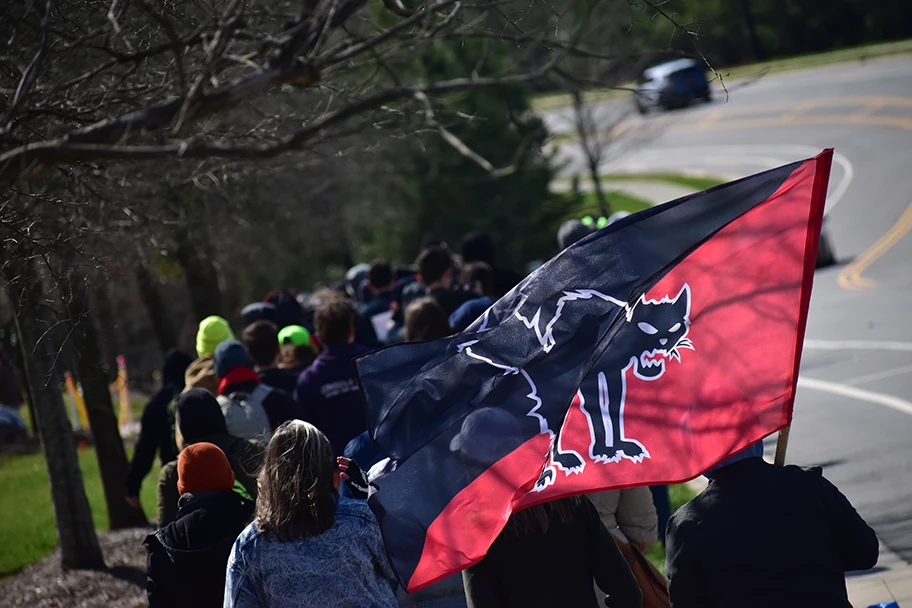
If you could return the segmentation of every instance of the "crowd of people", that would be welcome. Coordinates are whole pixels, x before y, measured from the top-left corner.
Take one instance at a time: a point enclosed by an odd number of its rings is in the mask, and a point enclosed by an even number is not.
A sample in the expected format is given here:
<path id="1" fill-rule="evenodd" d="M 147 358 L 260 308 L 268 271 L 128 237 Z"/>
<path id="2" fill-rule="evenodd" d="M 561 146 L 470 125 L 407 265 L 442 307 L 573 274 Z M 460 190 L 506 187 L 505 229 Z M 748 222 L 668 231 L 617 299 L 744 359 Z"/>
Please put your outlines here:
<path id="1" fill-rule="evenodd" d="M 195 359 L 177 350 L 168 353 L 162 371 L 162 388 L 147 404 L 126 487 L 126 500 L 138 507 L 139 490 L 157 454 L 163 464 L 158 481 L 158 529 L 146 538 L 149 606 L 237 607 L 332 606 L 422 607 L 603 606 L 618 608 L 665 606 L 847 606 L 844 571 L 874 566 L 878 550 L 877 538 L 840 492 L 816 471 L 767 465 L 754 446 L 711 472 L 708 489 L 671 518 L 667 528 L 667 580 L 644 564 L 643 552 L 661 539 L 666 529 L 649 488 L 632 488 L 558 500 L 514 513 L 484 559 L 462 572 L 409 595 L 399 586 L 388 560 L 376 518 L 367 506 L 363 472 L 387 456 L 367 433 L 367 412 L 352 360 L 375 348 L 396 342 L 433 340 L 461 332 L 521 278 L 495 265 L 494 249 L 487 234 L 467 234 L 458 256 L 443 242 L 428 242 L 413 267 L 394 267 L 381 260 L 353 268 L 339 285 L 307 295 L 280 289 L 241 310 L 240 341 L 226 319 L 209 316 L 198 325 Z M 579 222 L 563 227 L 558 239 L 562 248 L 592 232 L 591 227 Z"/>

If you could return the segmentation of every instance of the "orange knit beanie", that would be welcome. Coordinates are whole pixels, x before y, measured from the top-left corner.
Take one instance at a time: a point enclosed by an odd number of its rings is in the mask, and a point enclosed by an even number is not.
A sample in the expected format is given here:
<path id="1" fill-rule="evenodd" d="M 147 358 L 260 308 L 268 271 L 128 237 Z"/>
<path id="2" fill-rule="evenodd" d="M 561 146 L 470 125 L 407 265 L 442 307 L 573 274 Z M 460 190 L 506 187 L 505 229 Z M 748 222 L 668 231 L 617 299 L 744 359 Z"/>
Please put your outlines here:
<path id="1" fill-rule="evenodd" d="M 178 472 L 178 490 L 181 495 L 190 492 L 231 491 L 234 485 L 235 477 L 225 454 L 215 444 L 204 442 L 189 445 L 180 453 L 177 466 Z"/>

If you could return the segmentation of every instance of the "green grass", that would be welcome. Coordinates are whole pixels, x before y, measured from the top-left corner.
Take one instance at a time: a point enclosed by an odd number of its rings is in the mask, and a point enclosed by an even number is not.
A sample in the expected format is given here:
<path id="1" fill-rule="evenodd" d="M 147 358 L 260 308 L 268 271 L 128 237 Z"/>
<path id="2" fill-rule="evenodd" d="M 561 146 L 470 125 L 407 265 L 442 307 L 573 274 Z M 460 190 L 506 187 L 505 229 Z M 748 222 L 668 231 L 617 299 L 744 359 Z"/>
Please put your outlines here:
<path id="1" fill-rule="evenodd" d="M 724 79 L 733 79 L 821 66 L 847 62 L 864 61 L 880 57 L 912 53 L 912 39 L 898 41 L 863 45 L 820 53 L 803 55 L 772 60 L 764 62 L 724 68 L 716 68 L 717 72 L 722 75 Z"/>
<path id="2" fill-rule="evenodd" d="M 737 66 L 724 67 L 713 65 L 713 67 L 727 85 L 736 79 L 756 77 L 773 73 L 796 70 L 848 62 L 861 62 L 881 57 L 912 53 L 912 39 L 900 41 L 870 44 L 813 54 L 808 54 Z M 532 109 L 537 112 L 548 111 L 570 106 L 573 101 L 569 94 L 561 92 L 550 92 L 534 96 L 532 102 Z M 589 102 L 601 101 L 631 94 L 627 91 L 615 88 L 594 90 L 586 93 L 585 99 Z M 624 83 L 621 87 L 632 88 L 632 83 Z"/>
<path id="3" fill-rule="evenodd" d="M 8 576 L 41 559 L 53 551 L 57 545 L 56 531 L 47 472 L 42 453 L 36 454 L 0 456 L 0 523 L 0 577 Z M 97 530 L 108 527 L 108 519 L 98 465 L 94 448 L 79 449 L 79 463 L 82 471 L 87 495 Z M 156 464 L 143 484 L 140 498 L 147 517 L 154 518 L 156 512 L 158 465 Z"/>
<path id="4" fill-rule="evenodd" d="M 556 91 L 554 92 L 543 93 L 533 96 L 531 104 L 534 112 L 541 112 L 572 106 L 572 98 L 570 94 L 564 92 Z M 635 85 L 632 83 L 625 83 L 619 88 L 598 89 L 585 92 L 583 98 L 585 103 L 595 103 L 625 96 L 631 94 L 631 90 Z"/>
<path id="5" fill-rule="evenodd" d="M 697 494 L 687 483 L 669 486 L 669 499 L 672 513 L 695 497 Z M 665 554 L 665 548 L 660 542 L 646 552 L 646 556 L 660 571 L 664 573 Z"/>
<path id="6" fill-rule="evenodd" d="M 630 173 L 606 174 L 601 176 L 604 187 L 609 189 L 606 193 L 607 198 L 611 207 L 611 212 L 624 211 L 635 213 L 651 206 L 649 202 L 632 195 L 624 191 L 610 190 L 615 182 L 635 181 L 639 182 L 650 181 L 669 183 L 679 185 L 695 191 L 701 191 L 721 184 L 725 181 L 715 177 L 663 172 L 649 172 L 647 173 Z M 573 210 L 569 217 L 579 218 L 589 215 L 597 218 L 601 213 L 597 197 L 594 191 L 588 190 L 581 193 L 581 201 Z M 569 183 L 568 179 L 555 180 L 565 185 Z M 582 180 L 582 185 L 587 188 L 588 180 Z M 571 196 L 570 191 L 565 191 L 565 195 Z"/>
<path id="7" fill-rule="evenodd" d="M 648 202 L 621 191 L 609 191 L 605 193 L 611 209 L 611 212 L 626 211 L 630 213 L 635 213 L 651 206 Z M 579 204 L 575 209 L 571 217 L 576 218 L 581 218 L 587 215 L 598 217 L 601 215 L 601 211 L 596 193 L 591 191 L 581 193 L 581 200 Z"/>
<path id="8" fill-rule="evenodd" d="M 724 180 L 715 177 L 665 172 L 646 172 L 642 173 L 624 173 L 604 174 L 600 178 L 610 186 L 610 182 L 625 181 L 653 181 L 669 183 L 678 185 L 698 191 L 705 190 L 724 183 Z"/>

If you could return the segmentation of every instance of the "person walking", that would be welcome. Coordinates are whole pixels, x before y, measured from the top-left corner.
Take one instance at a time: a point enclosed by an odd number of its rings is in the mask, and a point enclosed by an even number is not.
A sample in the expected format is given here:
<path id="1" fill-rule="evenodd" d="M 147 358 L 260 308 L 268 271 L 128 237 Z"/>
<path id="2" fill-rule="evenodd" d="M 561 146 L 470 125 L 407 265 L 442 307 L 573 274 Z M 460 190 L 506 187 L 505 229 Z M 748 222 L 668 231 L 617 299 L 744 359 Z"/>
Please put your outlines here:
<path id="1" fill-rule="evenodd" d="M 473 292 L 454 288 L 454 278 L 455 269 L 449 250 L 439 247 L 433 247 L 423 250 L 417 260 L 417 265 L 421 282 L 429 296 L 435 299 L 441 306 L 448 317 L 465 302 L 476 297 Z"/>
<path id="2" fill-rule="evenodd" d="M 671 604 L 676 608 L 717 606 L 797 608 L 809 607 L 850 608 L 845 582 L 845 572 L 872 568 L 877 562 L 879 547 L 876 535 L 838 489 L 823 477 L 820 467 L 805 469 L 795 466 L 775 466 L 762 460 L 762 443 L 758 442 L 723 463 L 706 475 L 711 479 L 706 489 L 676 512 L 669 521 L 667 536 L 666 573 Z"/>
<path id="3" fill-rule="evenodd" d="M 269 443 L 263 469 L 259 477 L 261 489 L 256 508 L 256 518 L 240 535 L 233 546 L 228 564 L 224 608 L 325 608 L 329 606 L 369 606 L 377 608 L 398 608 L 395 592 L 397 584 L 380 535 L 379 525 L 365 501 L 339 497 L 340 474 L 329 439 L 313 425 L 302 421 L 291 421 L 279 428 Z"/>
<path id="4" fill-rule="evenodd" d="M 378 346 L 386 343 L 391 327 L 393 314 L 394 290 L 396 286 L 396 281 L 390 264 L 384 260 L 374 260 L 368 269 L 366 287 L 371 297 L 368 302 L 362 305 L 360 311 L 361 319 L 357 334 L 361 336 L 373 337 L 377 342 L 372 344 L 366 343 L 365 346 Z"/>
<path id="5" fill-rule="evenodd" d="M 301 418 L 315 425 L 328 437 L 335 453 L 342 454 L 348 442 L 366 430 L 366 407 L 356 378 L 353 360 L 360 355 L 367 353 L 369 349 L 354 342 L 358 313 L 350 301 L 340 296 L 325 299 L 315 314 L 316 333 L 325 348 L 311 366 L 302 372 L 298 379 L 293 398 L 301 408 Z"/>
<path id="6" fill-rule="evenodd" d="M 512 271 L 498 267 L 495 263 L 495 246 L 490 235 L 483 232 L 469 232 L 461 239 L 461 251 L 463 264 L 484 263 L 492 273 L 491 295 L 496 299 L 502 297 L 520 282 L 523 277 Z M 463 278 L 463 284 L 467 284 Z"/>
<path id="7" fill-rule="evenodd" d="M 310 331 L 305 326 L 293 325 L 284 328 L 279 332 L 278 337 L 281 351 L 279 368 L 288 372 L 294 376 L 296 382 L 301 373 L 313 363 L 320 351 L 319 347 Z M 294 385 L 291 390 L 293 394 Z"/>
<path id="8" fill-rule="evenodd" d="M 263 448 L 249 441 L 229 435 L 226 427 L 224 415 L 214 395 L 205 389 L 195 388 L 184 392 L 179 399 L 177 411 L 177 443 L 179 450 L 202 441 L 216 445 L 227 457 L 237 482 L 235 489 L 255 500 L 257 495 L 256 476 L 263 462 Z M 161 468 L 158 484 L 158 526 L 163 527 L 175 520 L 179 508 L 178 471 L 177 461 L 172 461 Z"/>
<path id="9" fill-rule="evenodd" d="M 241 318 L 244 329 L 259 321 L 269 321 L 275 324 L 277 315 L 276 308 L 273 304 L 266 302 L 254 302 L 244 307 L 241 311 Z"/>
<path id="10" fill-rule="evenodd" d="M 189 446 L 181 452 L 177 462 L 179 506 L 175 521 L 147 536 L 143 544 L 147 550 L 147 592 L 150 608 L 219 608 L 223 605 L 227 562 L 233 543 L 253 517 L 254 503 L 233 490 L 235 478 L 227 457 L 217 446 L 206 441 Z"/>
<path id="11" fill-rule="evenodd" d="M 449 323 L 455 332 L 462 332 L 494 304 L 494 275 L 490 266 L 483 262 L 471 262 L 463 266 L 460 277 L 463 286 L 473 294 L 473 298 L 460 305 L 449 317 Z"/>
<path id="12" fill-rule="evenodd" d="M 299 408 L 290 394 L 263 384 L 254 369 L 254 364 L 244 346 L 238 340 L 230 340 L 220 344 L 213 355 L 214 365 L 219 382 L 217 399 L 224 415 L 228 431 L 232 435 L 255 441 L 268 441 L 274 429 L 289 420 L 299 417 Z"/>
<path id="13" fill-rule="evenodd" d="M 454 333 L 449 324 L 446 312 L 433 297 L 422 297 L 410 303 L 405 313 L 406 342 L 427 341 L 445 337 Z"/>
<path id="14" fill-rule="evenodd" d="M 586 496 L 595 506 L 603 525 L 619 540 L 635 547 L 643 553 L 658 542 L 658 518 L 652 494 L 648 487 L 639 487 L 598 492 Z"/>
<path id="15" fill-rule="evenodd" d="M 184 375 L 192 360 L 190 356 L 177 349 L 172 349 L 167 353 L 162 369 L 162 387 L 149 401 L 143 411 L 139 436 L 130 465 L 126 481 L 126 501 L 135 508 L 140 508 L 139 494 L 143 480 L 150 471 L 157 452 L 162 465 L 172 461 L 177 457 L 171 408 L 172 401 L 177 398 L 184 387 Z"/>
<path id="16" fill-rule="evenodd" d="M 298 375 L 289 369 L 280 369 L 277 364 L 280 351 L 280 346 L 277 327 L 273 322 L 266 320 L 260 320 L 252 323 L 245 328 L 242 335 L 242 341 L 254 364 L 254 368 L 261 382 L 265 385 L 284 391 L 290 395 L 293 391 Z"/>
<path id="17" fill-rule="evenodd" d="M 23 403 L 21 384 L 14 366 L 8 353 L 2 343 L 0 343 L 0 406 L 4 406 L 17 412 Z"/>
<path id="18" fill-rule="evenodd" d="M 214 363 L 212 358 L 216 348 L 224 341 L 231 340 L 235 337 L 228 323 L 224 318 L 217 316 L 210 316 L 200 322 L 196 339 L 196 349 L 198 356 L 188 367 L 185 373 L 185 390 L 189 388 L 202 388 L 208 390 L 215 396 L 218 389 L 218 379 L 215 373 Z"/>
<path id="19" fill-rule="evenodd" d="M 573 497 L 537 505 L 514 513 L 481 561 L 465 570 L 463 576 L 469 608 L 525 608 L 531 606 L 565 606 L 577 608 L 595 608 L 601 605 L 611 608 L 642 608 L 642 595 L 636 580 L 610 533 L 601 522 L 593 504 L 585 498 Z M 598 601 L 593 583 L 610 595 L 602 602 Z"/>

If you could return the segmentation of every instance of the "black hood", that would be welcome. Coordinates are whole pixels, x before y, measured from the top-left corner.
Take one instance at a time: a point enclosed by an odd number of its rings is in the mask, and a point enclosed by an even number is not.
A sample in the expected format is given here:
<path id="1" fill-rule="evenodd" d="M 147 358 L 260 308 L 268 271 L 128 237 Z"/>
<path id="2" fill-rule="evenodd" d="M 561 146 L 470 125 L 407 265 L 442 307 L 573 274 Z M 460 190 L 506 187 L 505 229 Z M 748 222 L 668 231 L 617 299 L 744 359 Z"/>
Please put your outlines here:
<path id="1" fill-rule="evenodd" d="M 192 443 L 210 435 L 228 434 L 225 419 L 221 409 L 215 397 L 207 389 L 193 388 L 182 394 L 179 398 L 177 416 L 178 427 L 185 442 Z"/>
<path id="2" fill-rule="evenodd" d="M 176 562 L 180 556 L 189 559 L 195 554 L 211 551 L 223 551 L 226 545 L 229 549 L 240 533 L 252 519 L 254 514 L 254 503 L 244 499 L 234 491 L 225 492 L 207 492 L 196 494 L 187 493 L 181 496 L 180 507 L 175 521 L 156 532 L 155 536 Z"/>
<path id="3" fill-rule="evenodd" d="M 253 517 L 253 502 L 244 500 L 237 494 L 231 491 L 182 495 L 176 520 L 146 538 L 144 544 L 150 554 L 147 563 L 149 582 L 159 582 L 149 588 L 150 605 L 196 608 L 203 606 L 223 606 L 226 570 L 232 546 L 237 538 Z"/>
<path id="4" fill-rule="evenodd" d="M 182 389 L 185 383 L 184 376 L 186 370 L 192 361 L 191 357 L 180 350 L 175 348 L 170 350 L 167 354 L 162 369 L 162 384 L 169 385 Z"/>

